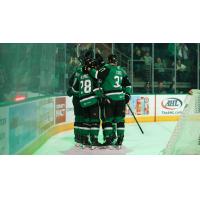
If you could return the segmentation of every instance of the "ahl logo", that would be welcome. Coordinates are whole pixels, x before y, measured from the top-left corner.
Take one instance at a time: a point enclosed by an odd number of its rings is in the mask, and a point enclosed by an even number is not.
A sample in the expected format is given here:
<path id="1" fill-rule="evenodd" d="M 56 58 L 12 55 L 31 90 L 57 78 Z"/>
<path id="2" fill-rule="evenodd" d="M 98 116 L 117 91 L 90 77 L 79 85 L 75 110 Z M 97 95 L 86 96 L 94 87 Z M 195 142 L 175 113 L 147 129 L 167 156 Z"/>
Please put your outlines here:
<path id="1" fill-rule="evenodd" d="M 182 105 L 183 104 L 181 100 L 177 98 L 166 98 L 168 99 L 164 99 L 161 103 L 162 107 L 169 110 L 174 110 L 180 108 Z"/>

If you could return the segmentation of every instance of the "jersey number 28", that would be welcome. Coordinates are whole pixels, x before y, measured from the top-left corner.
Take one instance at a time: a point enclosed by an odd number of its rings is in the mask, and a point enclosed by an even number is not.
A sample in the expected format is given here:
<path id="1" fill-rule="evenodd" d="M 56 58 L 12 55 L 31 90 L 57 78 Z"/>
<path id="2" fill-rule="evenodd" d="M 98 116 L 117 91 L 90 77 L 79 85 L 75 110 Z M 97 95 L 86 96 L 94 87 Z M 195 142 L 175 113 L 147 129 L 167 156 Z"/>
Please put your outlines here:
<path id="1" fill-rule="evenodd" d="M 86 92 L 86 94 L 91 92 L 91 80 L 83 80 L 85 81 L 81 81 L 81 90 L 82 88 L 85 94 Z"/>

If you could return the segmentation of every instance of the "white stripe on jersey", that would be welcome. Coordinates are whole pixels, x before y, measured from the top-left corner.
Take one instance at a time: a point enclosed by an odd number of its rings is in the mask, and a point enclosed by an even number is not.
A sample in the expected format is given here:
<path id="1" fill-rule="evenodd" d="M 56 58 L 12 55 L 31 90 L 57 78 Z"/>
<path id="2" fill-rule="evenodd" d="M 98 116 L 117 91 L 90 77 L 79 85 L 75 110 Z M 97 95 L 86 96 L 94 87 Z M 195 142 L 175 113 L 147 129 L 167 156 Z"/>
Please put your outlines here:
<path id="1" fill-rule="evenodd" d="M 102 130 L 112 130 L 114 128 L 110 127 L 106 127 Z"/>
<path id="2" fill-rule="evenodd" d="M 96 71 L 95 76 L 96 80 L 98 76 L 98 71 Z"/>
<path id="3" fill-rule="evenodd" d="M 112 92 L 114 93 L 110 93 L 104 94 L 107 96 L 118 94 L 123 94 L 123 92 Z"/>
<path id="4" fill-rule="evenodd" d="M 94 96 L 90 96 L 92 97 L 85 98 L 79 101 L 82 102 L 96 97 Z"/>
<path id="5" fill-rule="evenodd" d="M 84 127 L 79 127 L 79 129 L 86 130 L 90 130 L 90 128 Z"/>
<path id="6" fill-rule="evenodd" d="M 75 78 L 73 83 L 72 86 L 76 86 L 75 85 L 77 81 L 77 78 Z"/>
<path id="7" fill-rule="evenodd" d="M 75 129 L 79 129 L 88 130 L 99 130 L 99 128 L 95 127 L 90 128 L 84 127 L 74 126 Z"/>
<path id="8" fill-rule="evenodd" d="M 95 127 L 91 127 L 91 130 L 99 130 L 99 128 Z"/>
<path id="9" fill-rule="evenodd" d="M 73 92 L 77 93 L 79 91 L 77 91 L 72 87 Z"/>
<path id="10" fill-rule="evenodd" d="M 96 88 L 92 91 L 96 92 L 94 91 L 100 90 L 100 88 Z"/>

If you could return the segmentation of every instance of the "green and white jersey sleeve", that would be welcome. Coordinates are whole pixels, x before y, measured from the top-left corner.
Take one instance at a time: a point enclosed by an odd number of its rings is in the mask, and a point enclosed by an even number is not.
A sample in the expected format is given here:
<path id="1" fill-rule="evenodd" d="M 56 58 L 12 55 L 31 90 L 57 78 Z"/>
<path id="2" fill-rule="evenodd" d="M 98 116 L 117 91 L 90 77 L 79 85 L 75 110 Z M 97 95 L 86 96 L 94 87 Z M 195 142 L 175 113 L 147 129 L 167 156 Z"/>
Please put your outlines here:
<path id="1" fill-rule="evenodd" d="M 122 69 L 123 73 L 123 78 L 122 82 L 123 92 L 126 94 L 131 95 L 132 93 L 132 87 L 130 81 L 129 81 L 127 73 Z"/>

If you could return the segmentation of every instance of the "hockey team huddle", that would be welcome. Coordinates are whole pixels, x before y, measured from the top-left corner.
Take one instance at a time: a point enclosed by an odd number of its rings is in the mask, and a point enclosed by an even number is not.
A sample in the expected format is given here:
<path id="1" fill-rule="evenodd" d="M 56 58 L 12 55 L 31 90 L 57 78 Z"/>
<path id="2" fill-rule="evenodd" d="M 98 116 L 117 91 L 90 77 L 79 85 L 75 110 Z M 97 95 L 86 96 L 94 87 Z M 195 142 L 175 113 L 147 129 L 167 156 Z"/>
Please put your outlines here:
<path id="1" fill-rule="evenodd" d="M 74 127 L 75 141 L 78 146 L 94 148 L 99 147 L 113 146 L 120 150 L 124 138 L 125 120 L 125 105 L 129 102 L 132 89 L 126 72 L 118 64 L 116 55 L 112 54 L 108 56 L 108 62 L 106 65 L 101 56 L 96 57 L 96 60 L 89 57 L 84 58 L 81 66 L 77 67 L 75 72 L 70 79 L 69 83 L 70 87 L 67 92 L 68 96 L 73 96 L 73 100 L 75 118 Z M 101 123 L 102 127 L 103 133 L 103 143 L 99 143 L 98 137 Z"/>

